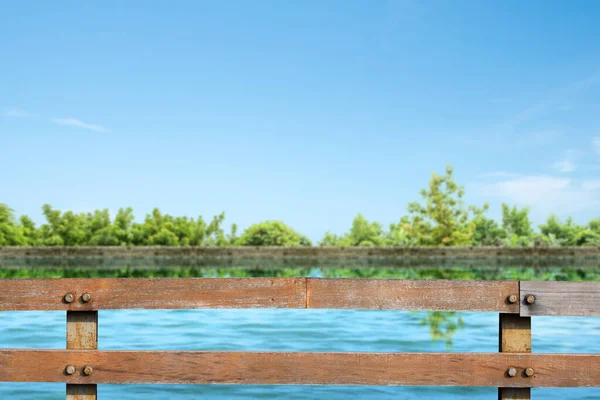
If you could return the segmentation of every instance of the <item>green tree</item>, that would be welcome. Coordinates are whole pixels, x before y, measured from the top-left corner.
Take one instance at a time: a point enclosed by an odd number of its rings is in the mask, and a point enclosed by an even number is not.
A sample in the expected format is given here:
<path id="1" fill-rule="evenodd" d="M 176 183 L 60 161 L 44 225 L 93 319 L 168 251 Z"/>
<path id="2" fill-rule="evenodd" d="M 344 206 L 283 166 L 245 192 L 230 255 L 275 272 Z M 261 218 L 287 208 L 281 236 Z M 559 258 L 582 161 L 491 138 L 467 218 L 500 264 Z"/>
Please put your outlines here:
<path id="1" fill-rule="evenodd" d="M 525 237 L 533 235 L 533 230 L 531 227 L 531 223 L 529 216 L 530 209 L 527 206 L 519 210 L 516 205 L 511 208 L 508 204 L 502 203 L 502 227 L 510 236 L 515 235 L 519 237 Z"/>
<path id="2" fill-rule="evenodd" d="M 596 233 L 600 234 L 600 218 L 595 218 L 597 219 L 594 219 L 588 223 L 588 229 Z"/>
<path id="3" fill-rule="evenodd" d="M 350 231 L 346 234 L 340 236 L 327 232 L 324 237 L 320 242 L 320 246 L 383 246 L 391 244 L 392 242 L 390 235 L 385 232 L 381 224 L 377 222 L 369 222 L 360 212 L 354 219 Z"/>
<path id="4" fill-rule="evenodd" d="M 22 215 L 19 219 L 20 225 L 24 235 L 26 239 L 26 245 L 40 245 L 39 236 L 39 231 L 36 227 L 35 223 L 26 215 Z"/>
<path id="5" fill-rule="evenodd" d="M 420 245 L 443 245 L 447 246 L 460 245 L 467 245 L 472 243 L 475 226 L 475 217 L 484 213 L 488 207 L 487 203 L 481 208 L 466 205 L 463 199 L 465 195 L 464 187 L 458 185 L 454 179 L 452 166 L 447 166 L 443 177 L 433 173 L 427 189 L 421 190 L 422 203 L 418 202 L 411 202 L 408 207 L 411 218 L 406 227 L 418 240 Z"/>
<path id="6" fill-rule="evenodd" d="M 21 227 L 16 222 L 13 209 L 11 209 L 5 204 L 0 203 L 0 245 L 5 246 L 20 246 L 29 244 L 25 235 Z"/>
<path id="7" fill-rule="evenodd" d="M 38 234 L 39 240 L 44 245 L 61 245 L 70 246 L 93 245 L 120 245 L 119 241 L 114 234 L 108 209 L 98 210 L 88 213 L 75 213 L 71 211 L 62 212 L 53 208 L 47 204 L 41 208 L 46 219 L 46 224 L 42 225 Z"/>
<path id="8" fill-rule="evenodd" d="M 419 242 L 418 238 L 411 233 L 410 226 L 410 222 L 409 218 L 405 216 L 401 218 L 400 222 L 397 224 L 390 224 L 389 231 L 387 235 L 387 244 L 394 246 L 413 246 L 418 244 Z"/>
<path id="9" fill-rule="evenodd" d="M 225 217 L 224 213 L 217 215 L 207 224 L 202 217 L 195 218 L 181 217 L 174 217 L 168 214 L 163 214 L 157 207 L 151 213 L 147 215 L 143 223 L 139 224 L 133 223 L 131 229 L 132 242 L 136 245 L 190 246 L 227 245 L 227 239 L 222 228 Z M 117 216 L 117 220 L 121 221 L 120 224 L 130 223 L 129 214 L 124 211 L 121 217 Z"/>
<path id="10" fill-rule="evenodd" d="M 570 216 L 564 223 L 555 215 L 551 215 L 544 224 L 539 227 L 542 234 L 546 241 L 552 241 L 565 246 L 575 246 L 596 245 L 600 244 L 600 233 L 594 230 L 595 226 L 593 221 L 586 227 L 576 224 Z"/>
<path id="11" fill-rule="evenodd" d="M 340 236 L 336 234 L 332 233 L 328 231 L 329 232 L 326 232 L 323 238 L 319 241 L 319 245 L 322 246 L 337 246 L 341 247 L 348 246 L 348 242 L 346 239 L 345 234 L 344 236 Z"/>
<path id="12" fill-rule="evenodd" d="M 488 218 L 483 215 L 479 215 L 474 218 L 475 227 L 473 233 L 473 244 L 478 245 L 483 245 L 485 246 L 501 244 L 507 236 L 507 232 L 499 226 L 497 222 L 492 219 Z"/>
<path id="13" fill-rule="evenodd" d="M 298 233 L 291 228 L 280 221 L 267 221 L 249 226 L 238 239 L 236 244 L 246 246 L 291 246 L 310 245 L 310 242 L 307 243 L 303 236 Z"/>
<path id="14" fill-rule="evenodd" d="M 76 214 L 71 211 L 67 211 L 62 213 L 58 210 L 54 210 L 50 205 L 46 204 L 41 208 L 46 219 L 47 223 L 42 226 L 42 240 L 44 245 L 53 245 L 76 246 L 86 244 L 86 235 L 88 232 L 85 215 Z"/>

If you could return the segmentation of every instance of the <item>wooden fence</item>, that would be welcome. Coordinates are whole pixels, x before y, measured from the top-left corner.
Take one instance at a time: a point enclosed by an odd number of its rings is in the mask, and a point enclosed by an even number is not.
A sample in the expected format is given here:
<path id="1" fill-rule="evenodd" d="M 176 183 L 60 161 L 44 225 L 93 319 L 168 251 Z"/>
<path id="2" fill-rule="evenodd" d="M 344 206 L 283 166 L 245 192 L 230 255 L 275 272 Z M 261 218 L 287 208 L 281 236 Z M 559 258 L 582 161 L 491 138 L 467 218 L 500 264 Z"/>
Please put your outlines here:
<path id="1" fill-rule="evenodd" d="M 67 388 L 67 399 L 96 400 L 97 384 L 279 384 L 478 386 L 499 387 L 499 399 L 529 399 L 531 387 L 581 387 L 600 386 L 600 354 L 531 354 L 531 317 L 563 315 L 600 316 L 600 283 L 504 281 L 472 281 L 360 279 L 265 278 L 216 279 L 34 279 L 0 280 L 0 310 L 61 310 L 67 313 L 66 350 L 0 349 L 0 382 L 64 382 Z M 285 308 L 466 311 L 499 313 L 499 353 L 339 353 L 171 351 L 98 351 L 98 309 L 192 309 L 196 308 Z"/>

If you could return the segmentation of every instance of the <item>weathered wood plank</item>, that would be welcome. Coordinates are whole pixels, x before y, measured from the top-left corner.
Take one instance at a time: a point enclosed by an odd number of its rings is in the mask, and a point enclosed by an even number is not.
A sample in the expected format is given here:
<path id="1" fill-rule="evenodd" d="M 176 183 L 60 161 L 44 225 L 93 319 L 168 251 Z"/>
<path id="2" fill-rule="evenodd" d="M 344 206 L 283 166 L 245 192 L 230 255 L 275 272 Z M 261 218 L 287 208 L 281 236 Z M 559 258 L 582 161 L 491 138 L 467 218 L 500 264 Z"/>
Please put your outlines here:
<path id="1" fill-rule="evenodd" d="M 531 353 L 531 317 L 523 317 L 513 314 L 500 314 L 499 319 L 499 351 L 503 353 Z M 498 390 L 498 400 L 527 400 L 531 399 L 531 392 L 529 388 L 509 388 L 505 387 Z"/>
<path id="2" fill-rule="evenodd" d="M 499 352 L 512 353 L 531 353 L 532 348 L 531 329 L 531 319 L 528 317 L 523 317 L 513 314 L 500 314 Z"/>
<path id="3" fill-rule="evenodd" d="M 520 314 L 523 316 L 600 316 L 600 282 L 555 282 L 533 281 L 524 281 L 520 282 L 521 302 Z M 526 301 L 528 295 L 533 295 L 535 299 L 532 305 Z"/>
<path id="4" fill-rule="evenodd" d="M 0 350 L 0 381 L 43 382 L 63 382 L 83 384 L 121 383 L 140 384 L 291 384 L 364 385 L 486 386 L 499 387 L 581 387 L 600 386 L 600 355 L 480 353 L 288 353 L 243 352 L 135 351 L 98 351 L 20 350 Z M 66 364 L 77 365 L 78 373 L 66 376 L 64 369 Z M 93 367 L 93 375 L 86 376 L 79 372 L 85 364 Z M 517 372 L 515 377 L 509 377 L 506 370 L 513 366 Z M 524 372 L 526 368 L 532 368 L 533 376 L 527 377 Z"/>
<path id="5" fill-rule="evenodd" d="M 518 301 L 511 304 L 508 300 L 509 296 L 514 295 L 518 296 L 518 281 L 460 281 L 438 280 L 404 280 L 382 279 L 315 279 L 309 278 L 307 282 L 307 308 L 360 309 L 385 309 L 471 311 L 518 313 L 519 309 Z"/>
<path id="6" fill-rule="evenodd" d="M 66 338 L 66 345 L 68 350 L 96 350 L 98 347 L 98 311 L 67 311 Z"/>
<path id="7" fill-rule="evenodd" d="M 233 308 L 305 308 L 306 302 L 305 278 L 247 278 L 203 279 L 14 279 L 0 280 L 0 310 L 58 310 L 79 311 L 103 309 L 134 309 Z M 74 300 L 69 304 L 63 297 L 68 293 L 73 294 Z M 87 292 L 92 296 L 88 302 L 84 302 L 81 296 Z"/>
<path id="8" fill-rule="evenodd" d="M 67 393 L 66 400 L 97 400 L 97 384 L 67 384 Z"/>
<path id="9" fill-rule="evenodd" d="M 63 258 L 86 257 L 145 258 L 163 257 L 170 258 L 193 257 L 237 259 L 244 258 L 264 259 L 269 258 L 389 258 L 408 257 L 425 258 L 429 257 L 442 258 L 492 258 L 505 257 L 514 258 L 531 257 L 600 258 L 600 247 L 274 247 L 264 246 L 252 247 L 248 246 L 236 247 L 180 247 L 146 246 L 127 247 L 121 246 L 32 247 L 20 247 L 0 246 L 0 258 L 47 258 L 54 257 Z"/>
<path id="10" fill-rule="evenodd" d="M 331 308 L 484 311 L 512 313 L 519 313 L 519 303 L 508 303 L 507 297 L 518 294 L 518 281 L 447 281 L 367 279 L 246 278 L 242 279 L 36 279 L 0 280 L 0 310 L 65 310 L 78 311 L 104 309 L 148 308 L 153 309 L 202 308 Z M 83 293 L 89 293 L 92 297 L 87 303 L 82 300 Z M 70 304 L 64 299 L 67 293 L 73 294 L 73 300 Z"/>
<path id="11" fill-rule="evenodd" d="M 98 346 L 98 311 L 67 311 L 67 339 L 66 344 L 68 350 L 97 350 Z M 66 400 L 97 400 L 97 385 L 93 384 L 66 384 Z M 76 373 L 81 372 L 80 368 Z"/>
<path id="12" fill-rule="evenodd" d="M 192 308 L 336 308 L 477 311 L 487 311 L 507 313 L 519 313 L 523 316 L 542 315 L 600 315 L 600 282 L 521 282 L 521 305 L 507 302 L 508 297 L 519 292 L 517 281 L 420 281 L 375 279 L 247 278 L 243 279 L 32 279 L 0 280 L 0 310 L 62 310 L 79 311 L 103 309 L 150 308 L 157 309 Z M 530 294 L 535 295 L 535 302 L 529 306 L 523 299 Z M 63 299 L 66 293 L 73 293 L 74 301 L 69 303 Z M 82 302 L 82 293 L 90 293 L 92 297 L 89 302 Z"/>

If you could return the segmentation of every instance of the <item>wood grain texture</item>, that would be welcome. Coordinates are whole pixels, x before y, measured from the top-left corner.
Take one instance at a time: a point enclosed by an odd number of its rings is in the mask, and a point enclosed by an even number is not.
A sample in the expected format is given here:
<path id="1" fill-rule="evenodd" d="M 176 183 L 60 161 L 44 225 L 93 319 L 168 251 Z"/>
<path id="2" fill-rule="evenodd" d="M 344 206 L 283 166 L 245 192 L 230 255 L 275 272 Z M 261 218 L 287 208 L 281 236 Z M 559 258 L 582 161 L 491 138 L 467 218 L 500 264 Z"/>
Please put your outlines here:
<path id="1" fill-rule="evenodd" d="M 555 282 L 533 281 L 523 281 L 520 283 L 521 299 L 520 315 L 524 316 L 600 316 L 600 282 Z M 530 305 L 524 302 L 524 297 L 531 294 L 535 296 L 535 303 Z"/>
<path id="2" fill-rule="evenodd" d="M 519 304 L 509 304 L 506 298 L 512 294 L 518 294 L 518 281 L 447 281 L 368 279 L 259 278 L 229 279 L 210 279 L 34 279 L 0 280 L 0 310 L 65 310 L 78 311 L 104 309 L 129 309 L 142 308 L 153 309 L 202 308 L 334 308 L 477 311 L 519 313 Z M 82 302 L 81 295 L 85 292 L 92 293 L 92 300 L 87 303 Z M 63 299 L 66 293 L 72 293 L 76 300 L 67 304 Z"/>
<path id="3" fill-rule="evenodd" d="M 68 350 L 97 350 L 98 346 L 98 311 L 67 311 L 67 336 L 66 345 Z M 97 400 L 97 385 L 93 384 L 66 384 L 66 400 Z"/>
<path id="4" fill-rule="evenodd" d="M 200 278 L 196 279 L 11 279 L 0 280 L 0 310 L 56 310 L 79 311 L 103 309 L 144 309 L 245 308 L 306 308 L 306 283 L 304 278 L 243 278 L 209 279 Z M 67 304 L 62 297 L 69 292 L 75 294 L 75 301 Z M 92 293 L 92 300 L 88 303 L 82 302 L 81 295 L 85 292 Z"/>
<path id="5" fill-rule="evenodd" d="M 500 314 L 499 319 L 499 351 L 505 353 L 531 353 L 531 317 L 524 317 L 514 314 Z M 498 400 L 527 400 L 531 399 L 531 390 L 528 388 L 521 388 L 501 387 L 498 391 Z"/>
<path id="6" fill-rule="evenodd" d="M 459 281 L 437 280 L 403 280 L 381 279 L 308 279 L 307 296 L 308 308 L 357 309 L 386 309 L 419 310 L 474 311 L 512 313 L 519 313 L 519 303 L 511 304 L 506 299 L 512 294 L 518 295 L 518 281 Z"/>
<path id="7" fill-rule="evenodd" d="M 63 382 L 82 384 L 101 384 L 105 383 L 126 384 L 314 384 L 333 385 L 391 385 L 529 387 L 579 387 L 600 386 L 600 355 L 477 353 L 289 353 L 244 352 L 138 351 L 20 350 L 0 350 L 0 381 L 43 382 Z M 78 366 L 77 373 L 71 376 L 64 374 L 64 368 L 68 363 Z M 84 377 L 80 368 L 85 365 L 93 365 L 94 375 Z M 518 370 L 517 376 L 510 378 L 505 372 L 510 365 Z M 528 366 L 535 370 L 534 376 L 526 377 L 523 372 Z"/>
<path id="8" fill-rule="evenodd" d="M 532 348 L 531 329 L 531 318 L 527 317 L 522 317 L 515 314 L 500 314 L 500 321 L 499 328 L 500 332 L 499 339 L 499 351 L 509 353 L 531 353 Z"/>
<path id="9" fill-rule="evenodd" d="M 98 311 L 67 311 L 66 338 L 66 346 L 68 350 L 96 350 L 98 347 Z"/>

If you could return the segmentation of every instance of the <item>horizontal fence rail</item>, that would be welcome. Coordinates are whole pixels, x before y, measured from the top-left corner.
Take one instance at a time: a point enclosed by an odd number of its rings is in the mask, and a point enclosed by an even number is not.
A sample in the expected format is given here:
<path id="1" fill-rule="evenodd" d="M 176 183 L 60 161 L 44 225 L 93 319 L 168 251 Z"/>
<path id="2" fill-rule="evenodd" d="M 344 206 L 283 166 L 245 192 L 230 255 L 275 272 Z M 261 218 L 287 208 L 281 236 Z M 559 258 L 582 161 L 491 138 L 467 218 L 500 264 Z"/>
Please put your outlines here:
<path id="1" fill-rule="evenodd" d="M 45 382 L 67 383 L 67 400 L 96 400 L 96 384 L 110 383 L 275 384 L 400 385 L 468 386 L 491 386 L 499 388 L 499 399 L 529 399 L 531 387 L 600 387 L 600 354 L 531 354 L 531 316 L 577 315 L 586 316 L 600 315 L 600 282 L 458 281 L 434 280 L 283 278 L 231 278 L 133 279 L 26 279 L 0 280 L 0 311 L 61 310 L 67 312 L 67 350 L 50 350 L 0 349 L 0 381 Z M 395 310 L 422 310 L 495 312 L 499 314 L 499 353 L 329 353 L 166 351 L 98 351 L 98 309 L 180 309 L 184 308 L 289 308 Z"/>
<path id="2" fill-rule="evenodd" d="M 600 316 L 600 282 L 553 282 L 531 281 L 525 281 L 520 284 L 520 289 L 523 294 L 524 299 L 533 298 L 534 302 L 526 307 L 521 307 L 520 314 L 524 316 Z"/>
<path id="3" fill-rule="evenodd" d="M 254 352 L 158 351 L 0 350 L 0 381 L 59 382 L 75 384 L 273 384 L 298 385 L 312 384 L 327 385 L 491 386 L 496 387 L 581 387 L 600 386 L 600 355 L 524 354 L 494 353 L 349 353 Z M 65 365 L 73 365 L 76 371 L 70 376 L 65 371 Z M 516 376 L 508 375 L 509 368 L 515 368 Z M 84 370 L 87 365 L 93 370 L 88 376 Z M 530 367 L 534 373 L 529 377 L 525 371 Z"/>
<path id="4" fill-rule="evenodd" d="M 465 281 L 431 280 L 362 279 L 280 278 L 206 278 L 172 279 L 154 278 L 143 279 L 117 278 L 102 279 L 0 279 L 0 310 L 49 310 L 86 311 L 104 309 L 177 309 L 214 308 L 306 308 L 415 310 L 468 311 L 519 313 L 518 295 L 519 287 L 518 281 Z"/>

